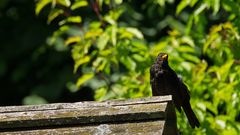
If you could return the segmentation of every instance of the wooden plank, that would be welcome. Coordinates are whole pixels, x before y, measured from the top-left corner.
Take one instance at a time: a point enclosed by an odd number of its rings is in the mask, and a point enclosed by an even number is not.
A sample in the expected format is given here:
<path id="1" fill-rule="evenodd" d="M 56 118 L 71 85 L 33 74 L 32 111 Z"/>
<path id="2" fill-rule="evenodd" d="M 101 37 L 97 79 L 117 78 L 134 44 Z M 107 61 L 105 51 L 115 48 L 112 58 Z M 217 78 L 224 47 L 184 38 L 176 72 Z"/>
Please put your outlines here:
<path id="1" fill-rule="evenodd" d="M 8 134 L 15 135 L 30 135 L 28 134 L 35 135 L 48 135 L 57 134 L 62 135 L 62 134 L 66 135 L 70 134 L 70 135 L 74 134 L 79 135 L 125 135 L 161 135 L 163 132 L 164 121 L 149 121 L 145 122 L 138 122 L 126 123 L 106 124 L 102 124 L 91 126 L 82 126 L 68 127 L 58 128 L 46 129 L 26 130 L 20 131 L 4 132 L 0 132 L 0 135 L 10 135 Z"/>
<path id="2" fill-rule="evenodd" d="M 30 111 L 14 112 L 0 113 L 0 128 L 9 128 L 26 127 L 49 126 L 60 125 L 65 124 L 63 125 L 78 124 L 85 124 L 96 123 L 111 122 L 128 121 L 139 120 L 164 119 L 165 117 L 167 102 L 163 103 L 140 104 L 126 105 L 108 106 L 97 106 L 89 108 L 77 108 L 67 109 L 45 110 L 38 110 Z"/>
<path id="3" fill-rule="evenodd" d="M 177 133 L 175 109 L 173 105 L 171 96 L 162 96 L 158 97 L 152 97 L 132 99 L 122 100 L 112 100 L 100 102 L 95 102 L 93 101 L 89 102 L 63 103 L 39 105 L 21 106 L 14 106 L 0 107 L 0 135 L 13 134 L 31 134 L 35 135 L 42 134 L 65 134 L 98 135 L 105 135 L 111 134 L 120 135 L 124 134 L 129 135 L 137 134 L 144 135 L 161 134 L 165 135 Z"/>
<path id="4" fill-rule="evenodd" d="M 141 104 L 158 103 L 167 102 L 172 100 L 172 98 L 169 94 L 168 96 L 159 96 L 155 97 L 139 98 L 132 99 L 118 100 L 111 100 L 99 102 L 91 101 L 84 102 L 68 103 L 59 103 L 49 104 L 35 105 L 17 106 L 12 106 L 0 107 L 0 113 L 15 112 L 33 111 L 46 110 L 52 110 L 65 109 L 84 108 L 88 108 L 104 106 L 116 106 L 120 105 L 121 106 L 126 105 L 137 104 Z"/>

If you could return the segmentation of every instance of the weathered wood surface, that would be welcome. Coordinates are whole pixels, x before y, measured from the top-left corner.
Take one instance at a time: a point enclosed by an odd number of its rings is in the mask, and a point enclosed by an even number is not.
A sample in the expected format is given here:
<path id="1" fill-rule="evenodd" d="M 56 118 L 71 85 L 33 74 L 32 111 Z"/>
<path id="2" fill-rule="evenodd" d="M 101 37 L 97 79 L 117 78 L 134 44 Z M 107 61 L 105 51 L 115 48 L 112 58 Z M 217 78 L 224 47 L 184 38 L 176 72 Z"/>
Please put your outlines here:
<path id="1" fill-rule="evenodd" d="M 172 98 L 169 94 L 168 96 L 159 96 L 143 98 L 130 99 L 124 100 L 111 100 L 99 102 L 91 101 L 82 102 L 70 103 L 63 103 L 45 104 L 39 105 L 13 106 L 0 107 L 0 113 L 15 112 L 31 111 L 46 110 L 66 109 L 84 108 L 95 107 L 115 106 L 122 105 L 145 104 L 158 103 L 167 102 L 172 100 Z"/>
<path id="2" fill-rule="evenodd" d="M 149 121 L 147 122 L 139 122 L 129 123 L 109 124 L 102 124 L 91 126 L 87 126 L 67 127 L 58 128 L 46 129 L 26 130 L 21 131 L 5 132 L 0 133 L 0 135 L 2 134 L 7 135 L 5 134 L 17 135 L 21 134 L 26 135 L 32 134 L 37 135 L 53 135 L 58 134 L 83 135 L 114 135 L 112 134 L 119 135 L 160 135 L 163 133 L 163 129 L 164 121 Z"/>
<path id="3" fill-rule="evenodd" d="M 175 111 L 172 105 L 172 101 L 171 96 L 163 96 L 159 97 L 152 97 L 135 99 L 121 100 L 113 100 L 101 102 L 87 102 L 67 103 L 63 103 L 28 106 L 20 106 L 0 107 L 0 134 L 59 134 L 57 133 L 66 134 L 84 134 L 88 135 L 123 134 L 153 134 L 176 133 L 176 122 Z M 166 118 L 171 117 L 173 118 Z"/>

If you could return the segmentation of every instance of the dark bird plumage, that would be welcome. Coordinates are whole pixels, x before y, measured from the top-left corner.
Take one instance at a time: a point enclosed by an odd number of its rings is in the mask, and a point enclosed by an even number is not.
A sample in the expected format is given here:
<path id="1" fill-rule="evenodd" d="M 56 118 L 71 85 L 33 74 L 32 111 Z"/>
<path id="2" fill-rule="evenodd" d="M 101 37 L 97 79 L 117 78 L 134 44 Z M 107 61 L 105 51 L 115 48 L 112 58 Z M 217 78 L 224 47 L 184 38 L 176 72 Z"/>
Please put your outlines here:
<path id="1" fill-rule="evenodd" d="M 181 111 L 181 107 L 182 107 L 185 113 L 192 128 L 198 127 L 201 125 L 200 124 L 190 105 L 190 98 L 189 91 L 187 87 L 177 75 L 170 67 L 168 64 L 168 55 L 165 53 L 160 53 L 157 57 L 155 63 L 151 66 L 150 71 L 150 77 L 151 81 L 152 93 L 153 96 L 172 95 L 175 106 L 178 110 L 180 113 Z"/>

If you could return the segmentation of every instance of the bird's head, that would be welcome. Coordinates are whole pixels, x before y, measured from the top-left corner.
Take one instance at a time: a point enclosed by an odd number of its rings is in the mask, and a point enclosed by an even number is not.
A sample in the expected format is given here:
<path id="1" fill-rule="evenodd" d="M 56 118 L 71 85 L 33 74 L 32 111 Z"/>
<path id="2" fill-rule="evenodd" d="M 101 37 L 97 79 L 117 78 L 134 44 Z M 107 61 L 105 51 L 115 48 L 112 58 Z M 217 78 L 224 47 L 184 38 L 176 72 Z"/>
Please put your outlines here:
<path id="1" fill-rule="evenodd" d="M 157 63 L 159 63 L 163 66 L 161 67 L 168 67 L 168 54 L 166 53 L 159 53 L 158 57 L 157 58 Z"/>

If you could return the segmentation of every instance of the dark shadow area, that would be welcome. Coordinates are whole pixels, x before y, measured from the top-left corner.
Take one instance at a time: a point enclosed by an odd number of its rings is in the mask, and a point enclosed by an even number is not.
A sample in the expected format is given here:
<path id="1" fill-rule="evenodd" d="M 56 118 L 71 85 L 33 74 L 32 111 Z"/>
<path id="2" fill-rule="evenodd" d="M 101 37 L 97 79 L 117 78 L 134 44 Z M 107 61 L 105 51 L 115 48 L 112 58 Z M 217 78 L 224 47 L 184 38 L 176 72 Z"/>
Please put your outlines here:
<path id="1" fill-rule="evenodd" d="M 56 28 L 57 25 L 48 25 L 46 22 L 46 16 L 44 13 L 39 16 L 35 16 L 35 5 L 34 1 L 24 0 L 1 0 L 0 3 L 0 72 L 0 83 L 1 87 L 0 102 L 0 106 L 11 105 L 19 105 L 23 103 L 25 97 L 35 95 L 49 102 L 77 101 L 86 100 L 93 100 L 93 94 L 87 94 L 93 90 L 89 89 L 85 89 L 81 90 L 77 93 L 71 93 L 66 86 L 66 82 L 72 82 L 76 81 L 77 75 L 73 75 L 73 61 L 69 50 L 65 49 L 57 49 L 46 44 L 46 40 L 53 32 Z M 37 102 L 41 104 L 45 102 Z"/>

